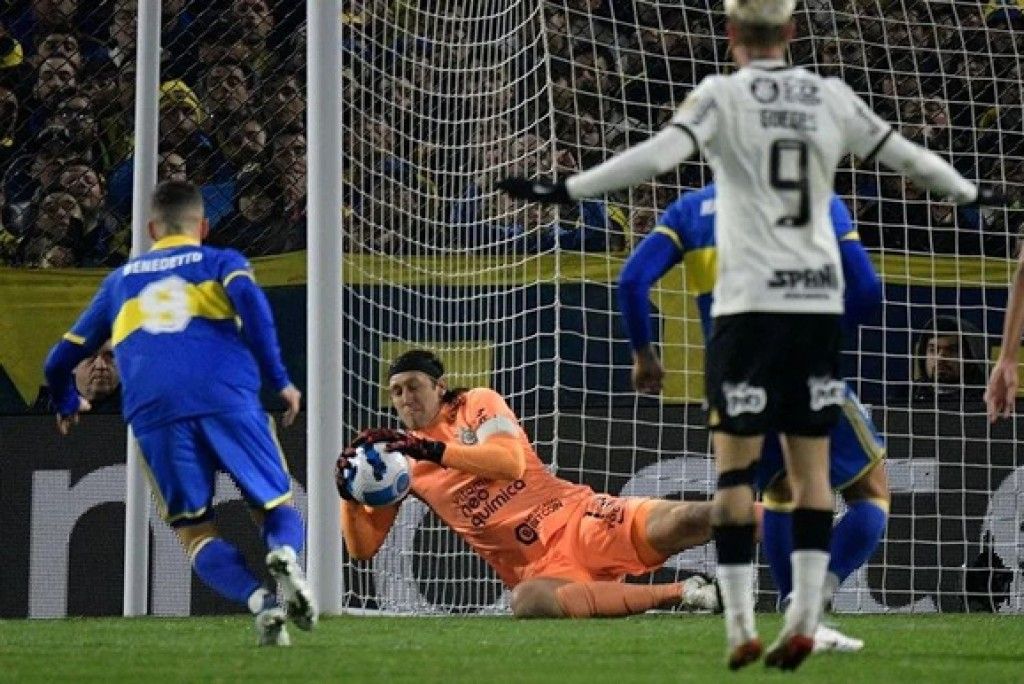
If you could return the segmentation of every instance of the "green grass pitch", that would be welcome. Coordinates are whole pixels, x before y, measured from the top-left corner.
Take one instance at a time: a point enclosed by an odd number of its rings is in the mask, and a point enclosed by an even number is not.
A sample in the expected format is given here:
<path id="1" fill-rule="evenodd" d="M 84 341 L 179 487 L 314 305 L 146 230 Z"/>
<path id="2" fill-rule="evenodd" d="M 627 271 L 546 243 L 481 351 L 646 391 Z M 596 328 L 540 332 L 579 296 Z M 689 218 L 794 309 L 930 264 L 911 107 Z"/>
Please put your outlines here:
<path id="1" fill-rule="evenodd" d="M 838 616 L 837 625 L 868 642 L 862 653 L 813 656 L 795 673 L 767 672 L 760 662 L 734 674 L 725 669 L 721 618 L 717 616 L 662 614 L 618 620 L 564 621 L 515 621 L 510 618 L 326 617 L 312 634 L 291 629 L 293 646 L 287 649 L 255 649 L 250 618 L 239 617 L 175 619 L 77 619 L 46 621 L 0 621 L 0 681 L 192 681 L 215 682 L 274 681 L 340 682 L 466 682 L 483 683 L 524 682 L 591 683 L 756 681 L 909 683 L 1024 682 L 1024 618 L 1007 616 L 951 615 Z M 760 615 L 759 625 L 766 640 L 774 636 L 780 621 L 778 615 Z"/>

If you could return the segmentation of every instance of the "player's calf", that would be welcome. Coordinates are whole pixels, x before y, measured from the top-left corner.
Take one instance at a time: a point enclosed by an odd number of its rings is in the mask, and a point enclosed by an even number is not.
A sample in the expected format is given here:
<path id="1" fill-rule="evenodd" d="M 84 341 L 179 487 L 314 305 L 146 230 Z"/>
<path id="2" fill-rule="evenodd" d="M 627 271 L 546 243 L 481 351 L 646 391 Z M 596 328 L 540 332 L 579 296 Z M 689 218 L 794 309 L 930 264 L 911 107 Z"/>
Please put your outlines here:
<path id="1" fill-rule="evenodd" d="M 728 650 L 727 662 L 730 669 L 739 669 L 760 657 L 761 649 L 755 625 L 753 588 L 754 574 L 753 562 L 756 527 L 754 521 L 753 490 L 756 473 L 756 463 L 762 440 L 756 437 L 743 437 L 715 432 L 714 443 L 719 473 L 712 514 L 713 532 L 719 564 L 718 579 L 724 610 Z"/>
<path id="2" fill-rule="evenodd" d="M 532 618 L 558 618 L 571 616 L 563 610 L 556 596 L 556 592 L 560 587 L 570 584 L 568 580 L 552 578 L 537 577 L 523 582 L 514 588 L 511 596 L 510 605 L 514 617 L 527 619 Z"/>

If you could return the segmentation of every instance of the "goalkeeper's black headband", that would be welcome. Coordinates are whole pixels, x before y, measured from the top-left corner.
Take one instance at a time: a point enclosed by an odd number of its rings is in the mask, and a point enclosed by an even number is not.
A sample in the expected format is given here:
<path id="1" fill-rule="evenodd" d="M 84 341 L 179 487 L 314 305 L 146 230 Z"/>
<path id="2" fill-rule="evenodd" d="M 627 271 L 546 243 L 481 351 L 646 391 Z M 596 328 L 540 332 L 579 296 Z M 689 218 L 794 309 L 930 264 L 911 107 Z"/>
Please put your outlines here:
<path id="1" fill-rule="evenodd" d="M 444 375 L 444 367 L 441 361 L 431 352 L 423 350 L 413 350 L 400 355 L 389 367 L 389 378 L 397 374 L 412 371 L 418 371 L 426 374 L 436 380 Z"/>

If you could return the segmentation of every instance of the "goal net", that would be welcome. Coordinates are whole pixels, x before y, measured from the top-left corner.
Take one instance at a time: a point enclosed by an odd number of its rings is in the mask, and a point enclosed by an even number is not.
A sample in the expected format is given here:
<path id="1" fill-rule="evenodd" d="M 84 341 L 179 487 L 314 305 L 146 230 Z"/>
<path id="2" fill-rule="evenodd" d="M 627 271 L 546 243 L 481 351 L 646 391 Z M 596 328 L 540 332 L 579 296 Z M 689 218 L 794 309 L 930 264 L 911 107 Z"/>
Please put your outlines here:
<path id="1" fill-rule="evenodd" d="M 660 401 L 630 391 L 630 355 L 615 303 L 615 279 L 628 250 L 655 225 L 658 212 L 681 192 L 711 182 L 708 166 L 696 159 L 646 185 L 568 208 L 523 207 L 493 190 L 494 180 L 512 174 L 552 176 L 587 168 L 658 130 L 687 92 L 705 76 L 731 69 L 720 4 L 661 0 L 463 0 L 438 11 L 431 2 L 351 2 L 343 18 L 343 68 L 346 282 L 344 295 L 346 431 L 396 423 L 384 389 L 388 360 L 412 346 L 441 351 L 455 386 L 492 385 L 520 416 L 542 459 L 561 477 L 610 493 L 704 500 L 713 492 L 714 471 L 702 418 L 703 346 L 697 315 L 681 269 L 671 272 L 654 291 L 658 344 L 669 375 Z M 847 344 L 846 372 L 887 439 L 892 511 L 887 537 L 867 566 L 843 583 L 835 608 L 848 611 L 1020 610 L 1024 470 L 1012 422 L 989 428 L 981 398 L 989 360 L 996 351 L 1024 198 L 1021 62 L 1024 15 L 1016 3 L 874 0 L 800 3 L 792 60 L 845 80 L 904 135 L 937 151 L 968 176 L 1003 186 L 1013 201 L 1007 211 L 959 208 L 928 197 L 893 174 L 845 161 L 835 181 L 885 282 L 885 308 Z M 382 551 L 370 562 L 346 561 L 343 578 L 346 608 L 403 612 L 488 612 L 506 609 L 508 596 L 492 572 L 420 502 L 409 499 Z M 709 545 L 685 552 L 642 581 L 669 581 L 695 571 L 714 572 L 714 550 Z M 758 605 L 774 606 L 774 587 L 761 568 Z"/>

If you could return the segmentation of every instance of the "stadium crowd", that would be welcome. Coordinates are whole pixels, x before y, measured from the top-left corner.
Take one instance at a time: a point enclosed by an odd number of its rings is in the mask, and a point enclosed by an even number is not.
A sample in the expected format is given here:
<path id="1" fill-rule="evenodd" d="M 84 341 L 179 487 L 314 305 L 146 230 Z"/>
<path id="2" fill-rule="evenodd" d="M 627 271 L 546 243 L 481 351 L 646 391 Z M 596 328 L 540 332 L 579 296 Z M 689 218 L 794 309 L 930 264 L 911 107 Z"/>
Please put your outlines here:
<path id="1" fill-rule="evenodd" d="M 32 267 L 113 266 L 126 260 L 130 241 L 137 0 L 109 0 L 92 4 L 71 0 L 29 0 L 9 3 L 0 15 L 0 161 L 3 167 L 0 264 Z M 254 256 L 304 248 L 305 236 L 305 96 L 303 16 L 288 3 L 259 0 L 192 1 L 163 0 L 158 179 L 188 179 L 201 185 L 212 227 L 209 243 L 235 246 Z"/>
<path id="2" fill-rule="evenodd" d="M 348 251 L 424 255 L 453 249 L 487 254 L 565 249 L 614 252 L 628 247 L 653 227 L 658 213 L 680 190 L 709 182 L 708 168 L 695 160 L 655 182 L 606 201 L 585 201 L 572 208 L 515 208 L 490 186 L 500 175 L 565 172 L 587 167 L 660 128 L 693 85 L 728 62 L 723 17 L 702 4 L 647 0 L 551 0 L 506 43 L 491 45 L 494 18 L 472 16 L 470 3 L 452 3 L 445 16 L 420 12 L 414 2 L 346 0 L 343 18 L 343 229 Z M 1024 210 L 1024 130 L 1020 55 L 1024 50 L 1024 9 L 1013 2 L 863 0 L 807 1 L 791 59 L 841 77 L 908 137 L 946 155 L 964 175 L 998 184 L 1014 199 L 1009 211 L 979 211 L 928 198 L 898 177 L 845 163 L 836 190 L 849 201 L 867 247 L 926 253 L 1006 255 L 1013 250 Z M 130 238 L 136 0 L 17 0 L 0 10 L 0 218 L 0 264 L 31 267 L 112 266 L 126 259 Z M 304 5 L 283 0 L 163 0 L 158 178 L 188 179 L 201 185 L 212 227 L 209 241 L 255 256 L 304 249 L 306 174 Z"/>

